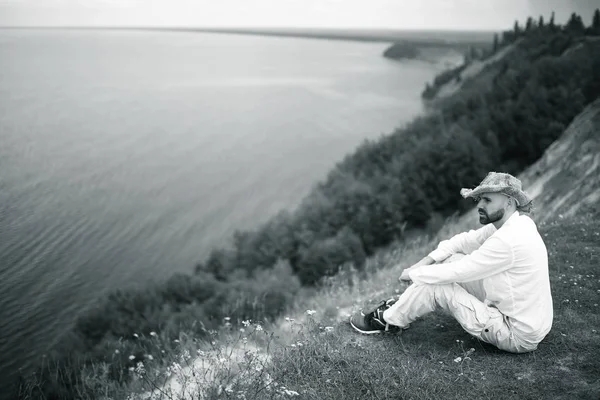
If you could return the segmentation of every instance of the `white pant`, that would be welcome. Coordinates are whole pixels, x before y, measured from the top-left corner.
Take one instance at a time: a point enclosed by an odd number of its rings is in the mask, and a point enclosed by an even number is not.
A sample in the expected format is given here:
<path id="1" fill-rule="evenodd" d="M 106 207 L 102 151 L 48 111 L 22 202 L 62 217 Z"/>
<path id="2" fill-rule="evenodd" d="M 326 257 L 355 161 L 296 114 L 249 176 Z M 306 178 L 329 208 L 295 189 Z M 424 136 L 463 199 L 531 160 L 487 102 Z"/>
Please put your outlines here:
<path id="1" fill-rule="evenodd" d="M 400 327 L 406 327 L 418 318 L 433 311 L 438 306 L 450 313 L 469 334 L 502 350 L 517 353 L 532 351 L 538 346 L 525 345 L 516 340 L 510 327 L 507 323 L 506 318 L 498 309 L 488 306 L 483 302 L 485 295 L 481 280 L 465 283 L 458 283 L 436 285 L 432 284 L 412 284 L 389 309 L 384 312 L 383 317 L 387 323 Z M 455 255 L 445 262 L 456 260 L 458 255 Z"/>

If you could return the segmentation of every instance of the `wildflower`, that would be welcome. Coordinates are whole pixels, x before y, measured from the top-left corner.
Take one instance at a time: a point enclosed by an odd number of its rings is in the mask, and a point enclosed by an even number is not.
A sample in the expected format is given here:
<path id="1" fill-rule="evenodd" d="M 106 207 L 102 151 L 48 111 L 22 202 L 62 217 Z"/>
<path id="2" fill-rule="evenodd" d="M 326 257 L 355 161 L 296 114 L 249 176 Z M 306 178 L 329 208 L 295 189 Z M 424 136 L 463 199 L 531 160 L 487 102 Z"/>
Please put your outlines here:
<path id="1" fill-rule="evenodd" d="M 115 354 L 119 354 L 120 352 L 117 348 L 115 351 Z"/>
<path id="2" fill-rule="evenodd" d="M 294 322 L 294 319 L 292 318 L 287 317 L 284 319 L 288 322 Z"/>
<path id="3" fill-rule="evenodd" d="M 240 328 L 239 330 L 242 334 L 243 332 L 244 334 L 245 330 L 244 328 Z"/>
<path id="4" fill-rule="evenodd" d="M 203 351 L 199 349 L 198 348 L 197 353 L 199 356 L 203 356 L 205 355 L 204 351 Z"/>
<path id="5" fill-rule="evenodd" d="M 242 340 L 243 344 L 247 344 L 248 339 L 246 338 L 248 337 L 243 337 Z"/>
<path id="6" fill-rule="evenodd" d="M 146 359 L 147 358 L 149 360 L 153 360 L 153 356 L 151 355 L 147 355 Z"/>
<path id="7" fill-rule="evenodd" d="M 263 329 L 261 325 L 257 325 L 256 327 L 256 331 L 263 331 Z"/>
<path id="8" fill-rule="evenodd" d="M 153 331 L 151 333 L 150 331 L 150 336 L 152 336 L 156 337 L 157 335 L 157 333 Z"/>
<path id="9" fill-rule="evenodd" d="M 179 339 L 175 339 L 174 342 L 176 343 L 180 343 L 180 340 Z"/>
<path id="10" fill-rule="evenodd" d="M 332 332 L 334 329 L 335 328 L 331 326 L 327 326 L 326 328 L 325 326 L 325 331 L 328 332 Z"/>
<path id="11" fill-rule="evenodd" d="M 458 357 L 453 360 L 455 363 L 458 363 L 462 361 L 462 357 Z"/>
<path id="12" fill-rule="evenodd" d="M 134 360 L 135 358 L 135 356 L 134 355 L 130 355 L 129 358 L 129 360 Z"/>
<path id="13" fill-rule="evenodd" d="M 291 344 L 291 347 L 294 348 L 296 347 L 296 344 Z"/>
<path id="14" fill-rule="evenodd" d="M 251 322 L 250 320 L 246 320 L 241 322 L 243 323 L 242 324 L 246 327 L 250 326 Z"/>
<path id="15" fill-rule="evenodd" d="M 132 372 L 136 369 L 133 367 L 129 367 L 129 371 L 133 371 Z"/>
<path id="16" fill-rule="evenodd" d="M 316 313 L 316 311 L 314 310 L 306 310 L 306 313 L 310 316 Z"/>
<path id="17" fill-rule="evenodd" d="M 224 317 L 225 322 L 226 321 L 230 321 L 231 318 L 229 317 Z"/>
<path id="18" fill-rule="evenodd" d="M 227 361 L 225 357 L 221 357 L 219 360 L 220 363 L 225 363 Z"/>
<path id="19" fill-rule="evenodd" d="M 286 389 L 284 389 L 283 392 L 284 394 L 292 397 L 295 396 L 299 396 L 299 393 L 295 391 Z"/>
<path id="20" fill-rule="evenodd" d="M 146 372 L 145 371 L 144 364 L 142 362 L 138 362 L 135 369 L 136 373 L 141 376 L 142 375 Z"/>
<path id="21" fill-rule="evenodd" d="M 137 338 L 139 338 L 138 334 L 136 333 L 134 333 L 133 336 Z"/>
<path id="22" fill-rule="evenodd" d="M 297 342 L 297 346 L 300 347 L 304 346 L 303 345 L 302 342 Z"/>

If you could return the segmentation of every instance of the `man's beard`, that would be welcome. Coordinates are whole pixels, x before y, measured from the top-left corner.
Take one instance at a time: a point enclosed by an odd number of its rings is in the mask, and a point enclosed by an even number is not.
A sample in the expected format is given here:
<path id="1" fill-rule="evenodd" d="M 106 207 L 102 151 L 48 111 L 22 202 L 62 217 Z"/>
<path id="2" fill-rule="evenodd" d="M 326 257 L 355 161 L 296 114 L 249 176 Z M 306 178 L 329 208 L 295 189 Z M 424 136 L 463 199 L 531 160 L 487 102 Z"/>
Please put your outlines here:
<path id="1" fill-rule="evenodd" d="M 493 223 L 503 218 L 505 213 L 505 209 L 501 209 L 491 214 L 486 214 L 488 213 L 483 210 L 478 210 L 480 214 L 479 215 L 479 220 L 481 224 L 485 225 L 491 223 Z"/>

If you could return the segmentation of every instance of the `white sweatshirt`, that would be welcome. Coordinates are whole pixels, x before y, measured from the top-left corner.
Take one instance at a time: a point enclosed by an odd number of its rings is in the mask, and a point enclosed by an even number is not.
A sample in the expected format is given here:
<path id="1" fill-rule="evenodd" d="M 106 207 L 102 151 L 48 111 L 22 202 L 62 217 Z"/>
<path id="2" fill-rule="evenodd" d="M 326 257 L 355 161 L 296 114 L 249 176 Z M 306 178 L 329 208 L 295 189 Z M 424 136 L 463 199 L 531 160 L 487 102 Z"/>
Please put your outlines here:
<path id="1" fill-rule="evenodd" d="M 421 266 L 409 272 L 410 279 L 417 284 L 442 284 L 466 282 L 482 280 L 485 293 L 485 304 L 496 308 L 507 317 L 507 321 L 516 337 L 524 342 L 539 343 L 551 329 L 553 317 L 553 307 L 549 279 L 547 250 L 533 220 L 527 216 L 516 212 L 497 230 L 493 224 L 488 224 L 481 228 L 456 235 L 450 239 L 440 242 L 437 249 L 428 254 L 439 264 Z M 467 255 L 456 262 L 441 264 L 438 263 L 455 253 L 462 253 Z"/>

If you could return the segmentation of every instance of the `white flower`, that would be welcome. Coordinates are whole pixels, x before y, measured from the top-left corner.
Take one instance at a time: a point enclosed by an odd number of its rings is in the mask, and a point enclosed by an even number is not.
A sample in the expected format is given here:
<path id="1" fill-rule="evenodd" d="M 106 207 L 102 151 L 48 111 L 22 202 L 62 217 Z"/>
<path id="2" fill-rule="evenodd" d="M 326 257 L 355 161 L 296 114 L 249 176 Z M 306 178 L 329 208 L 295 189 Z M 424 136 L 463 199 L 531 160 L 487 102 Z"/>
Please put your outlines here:
<path id="1" fill-rule="evenodd" d="M 286 389 L 284 389 L 283 392 L 284 394 L 292 397 L 295 396 L 299 396 L 299 393 L 295 391 Z"/>
<path id="2" fill-rule="evenodd" d="M 458 357 L 453 360 L 455 363 L 458 363 L 462 361 L 462 357 Z"/>
<path id="3" fill-rule="evenodd" d="M 149 335 L 156 337 L 157 335 L 157 333 L 153 331 L 149 333 L 151 334 Z"/>
<path id="4" fill-rule="evenodd" d="M 176 343 L 180 343 L 179 339 L 175 339 L 174 342 Z"/>
<path id="5" fill-rule="evenodd" d="M 136 367 L 135 370 L 138 375 L 143 375 L 145 372 L 144 364 L 142 362 L 138 362 Z"/>
<path id="6" fill-rule="evenodd" d="M 229 317 L 224 317 L 225 322 L 226 321 L 230 321 L 231 318 Z"/>
<path id="7" fill-rule="evenodd" d="M 241 322 L 243 323 L 242 324 L 246 327 L 250 326 L 251 322 L 250 320 L 246 320 Z"/>
<path id="8" fill-rule="evenodd" d="M 225 363 L 227 361 L 226 358 L 222 357 L 219 359 L 220 364 L 221 363 Z"/>
<path id="9" fill-rule="evenodd" d="M 314 310 L 306 310 L 306 312 L 309 316 L 314 314 L 317 312 Z"/>
<path id="10" fill-rule="evenodd" d="M 334 329 L 335 328 L 331 326 L 327 326 L 326 328 L 325 326 L 325 331 L 328 332 L 332 332 Z"/>
<path id="11" fill-rule="evenodd" d="M 257 325 L 256 327 L 256 331 L 263 331 L 263 329 L 261 325 Z"/>
<path id="12" fill-rule="evenodd" d="M 134 333 L 133 336 L 137 338 L 139 338 L 138 334 L 136 333 Z"/>
<path id="13" fill-rule="evenodd" d="M 199 349 L 198 348 L 197 353 L 199 356 L 203 356 L 205 355 L 204 351 L 203 351 Z"/>
<path id="14" fill-rule="evenodd" d="M 135 358 L 135 356 L 134 355 L 130 355 L 129 358 L 129 360 L 134 360 Z"/>
<path id="15" fill-rule="evenodd" d="M 243 332 L 244 334 L 245 330 L 244 328 L 240 328 L 239 330 L 242 334 Z"/>
<path id="16" fill-rule="evenodd" d="M 153 360 L 153 356 L 151 355 L 147 355 L 147 359 L 152 360 Z"/>
<path id="17" fill-rule="evenodd" d="M 119 354 L 120 352 L 117 348 L 115 351 L 115 354 Z"/>

